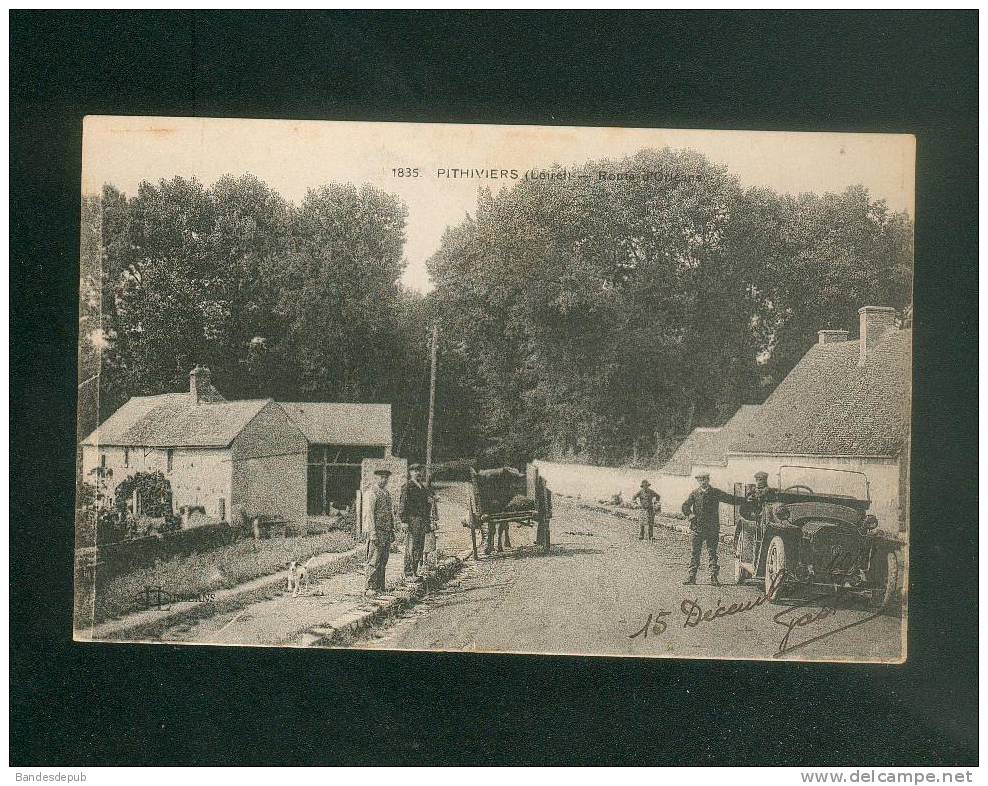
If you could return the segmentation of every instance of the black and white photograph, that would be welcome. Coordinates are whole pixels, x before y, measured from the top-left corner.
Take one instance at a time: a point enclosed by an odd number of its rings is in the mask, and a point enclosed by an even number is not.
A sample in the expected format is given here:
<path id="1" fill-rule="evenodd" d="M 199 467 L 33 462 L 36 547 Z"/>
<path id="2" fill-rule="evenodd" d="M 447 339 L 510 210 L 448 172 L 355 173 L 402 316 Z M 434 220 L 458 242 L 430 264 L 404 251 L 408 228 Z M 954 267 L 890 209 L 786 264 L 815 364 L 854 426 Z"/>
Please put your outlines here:
<path id="1" fill-rule="evenodd" d="M 899 664 L 907 661 L 916 140 L 908 134 L 675 130 L 638 128 L 90 116 L 84 122 L 81 196 L 74 637 L 75 641 Z"/>

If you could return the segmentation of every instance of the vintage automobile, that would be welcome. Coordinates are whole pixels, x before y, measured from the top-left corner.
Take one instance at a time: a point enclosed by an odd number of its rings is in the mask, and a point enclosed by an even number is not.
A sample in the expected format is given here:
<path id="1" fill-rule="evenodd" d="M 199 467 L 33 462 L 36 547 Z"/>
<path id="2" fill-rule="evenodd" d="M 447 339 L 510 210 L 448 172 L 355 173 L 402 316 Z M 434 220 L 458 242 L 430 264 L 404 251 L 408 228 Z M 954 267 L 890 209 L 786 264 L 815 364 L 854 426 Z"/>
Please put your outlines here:
<path id="1" fill-rule="evenodd" d="M 742 584 L 753 578 L 763 581 L 766 594 L 773 600 L 779 600 L 800 587 L 809 587 L 839 595 L 863 597 L 877 610 L 893 603 L 898 591 L 902 542 L 893 535 L 878 529 L 879 520 L 868 512 L 871 504 L 869 484 L 865 475 L 859 472 L 790 465 L 779 468 L 776 486 L 759 494 L 753 486 L 735 486 L 735 496 L 745 496 L 746 502 L 735 506 L 735 526 L 736 581 Z"/>

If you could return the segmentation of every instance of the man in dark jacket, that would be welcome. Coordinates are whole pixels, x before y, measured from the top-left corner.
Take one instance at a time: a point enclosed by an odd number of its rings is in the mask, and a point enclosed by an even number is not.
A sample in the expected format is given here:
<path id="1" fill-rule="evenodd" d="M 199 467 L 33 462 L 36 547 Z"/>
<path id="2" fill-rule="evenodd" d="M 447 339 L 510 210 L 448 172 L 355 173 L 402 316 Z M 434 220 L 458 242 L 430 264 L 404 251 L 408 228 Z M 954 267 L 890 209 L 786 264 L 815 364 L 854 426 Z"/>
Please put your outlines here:
<path id="1" fill-rule="evenodd" d="M 390 471 L 382 468 L 375 471 L 377 485 L 369 487 L 364 494 L 363 499 L 365 528 L 368 534 L 366 575 L 367 579 L 366 594 L 371 596 L 385 589 L 385 573 L 390 551 L 390 545 L 394 537 L 394 522 L 391 497 L 387 487 Z"/>
<path id="2" fill-rule="evenodd" d="M 690 522 L 691 544 L 691 560 L 684 585 L 694 585 L 696 580 L 703 544 L 707 546 L 712 585 L 719 585 L 719 568 L 717 552 L 718 548 L 720 526 L 719 507 L 720 503 L 730 504 L 744 501 L 744 499 L 722 491 L 711 486 L 709 473 L 700 473 L 695 476 L 699 486 L 692 491 L 680 509 Z"/>
<path id="3" fill-rule="evenodd" d="M 411 579 L 417 576 L 417 571 L 422 560 L 426 533 L 434 529 L 432 524 L 435 505 L 434 495 L 431 487 L 425 482 L 421 464 L 414 464 L 409 467 L 411 478 L 402 490 L 398 508 L 398 517 L 406 526 L 407 530 L 404 563 L 404 574 L 406 579 Z"/>

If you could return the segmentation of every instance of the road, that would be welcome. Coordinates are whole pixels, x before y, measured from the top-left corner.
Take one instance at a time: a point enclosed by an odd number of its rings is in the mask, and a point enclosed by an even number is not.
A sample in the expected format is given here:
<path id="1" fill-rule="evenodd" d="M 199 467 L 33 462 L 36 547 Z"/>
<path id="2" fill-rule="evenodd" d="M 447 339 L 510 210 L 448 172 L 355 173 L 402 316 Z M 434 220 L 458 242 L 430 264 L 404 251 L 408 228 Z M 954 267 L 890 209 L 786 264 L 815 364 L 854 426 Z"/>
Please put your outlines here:
<path id="1" fill-rule="evenodd" d="M 777 604 L 764 600 L 761 585 L 735 585 L 731 546 L 721 544 L 722 586 L 710 586 L 705 553 L 697 587 L 681 585 L 689 558 L 686 534 L 659 527 L 654 542 L 638 541 L 634 522 L 558 499 L 556 506 L 551 554 L 543 555 L 533 547 L 534 530 L 511 528 L 515 549 L 467 564 L 455 580 L 370 639 L 356 645 L 371 648 L 629 656 L 889 661 L 902 658 L 904 625 L 897 614 L 875 614 L 859 601 L 842 598 L 833 608 L 809 595 Z M 704 610 L 712 616 L 717 608 L 729 609 L 735 603 L 747 609 L 691 625 Z"/>

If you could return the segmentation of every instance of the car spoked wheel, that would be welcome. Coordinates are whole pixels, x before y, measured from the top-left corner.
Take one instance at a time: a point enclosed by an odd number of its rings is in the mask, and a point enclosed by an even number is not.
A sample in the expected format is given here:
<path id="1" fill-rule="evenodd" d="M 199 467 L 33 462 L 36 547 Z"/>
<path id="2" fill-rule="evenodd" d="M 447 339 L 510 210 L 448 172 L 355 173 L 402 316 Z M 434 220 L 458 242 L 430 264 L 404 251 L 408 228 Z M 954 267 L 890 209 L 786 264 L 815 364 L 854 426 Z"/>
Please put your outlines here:
<path id="1" fill-rule="evenodd" d="M 747 570 L 742 567 L 742 559 L 744 551 L 744 536 L 742 531 L 735 542 L 735 580 L 737 584 L 742 584 L 751 577 Z"/>
<path id="2" fill-rule="evenodd" d="M 892 603 L 898 590 L 899 570 L 898 561 L 895 552 L 889 552 L 883 566 L 884 572 L 875 571 L 877 575 L 873 576 L 874 586 L 871 595 L 871 608 L 878 610 L 885 609 Z M 878 560 L 880 566 L 882 561 Z"/>
<path id="3" fill-rule="evenodd" d="M 775 536 L 771 541 L 766 555 L 765 578 L 765 595 L 772 595 L 773 600 L 781 597 L 786 566 L 786 551 L 784 542 L 780 536 Z"/>

